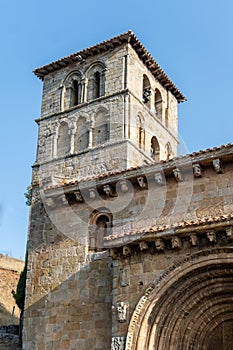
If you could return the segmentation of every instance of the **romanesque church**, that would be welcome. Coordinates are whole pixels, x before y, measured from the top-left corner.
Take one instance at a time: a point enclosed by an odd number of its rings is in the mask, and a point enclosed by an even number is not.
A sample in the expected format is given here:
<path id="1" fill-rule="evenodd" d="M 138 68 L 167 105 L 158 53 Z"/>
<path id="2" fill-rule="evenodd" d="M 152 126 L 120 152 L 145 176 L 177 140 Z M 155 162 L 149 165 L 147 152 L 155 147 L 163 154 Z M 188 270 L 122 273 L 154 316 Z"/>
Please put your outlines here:
<path id="1" fill-rule="evenodd" d="M 178 104 L 187 100 L 131 30 L 120 35 L 36 69 L 34 73 L 43 83 L 41 115 L 36 121 L 38 125 L 38 140 L 36 160 L 32 168 L 32 197 L 27 248 L 28 254 L 28 265 L 23 336 L 23 350 L 233 350 L 233 145 L 229 144 L 181 156 L 177 156 L 178 136 Z"/>

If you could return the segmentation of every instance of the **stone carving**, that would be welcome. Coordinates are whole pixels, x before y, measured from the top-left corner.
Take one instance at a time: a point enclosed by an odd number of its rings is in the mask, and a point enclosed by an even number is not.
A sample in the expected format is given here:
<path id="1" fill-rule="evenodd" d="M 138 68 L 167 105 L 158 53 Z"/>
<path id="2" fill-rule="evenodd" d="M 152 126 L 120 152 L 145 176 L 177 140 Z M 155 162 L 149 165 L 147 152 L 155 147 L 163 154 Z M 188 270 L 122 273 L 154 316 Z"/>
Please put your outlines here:
<path id="1" fill-rule="evenodd" d="M 80 191 L 78 190 L 79 191 L 75 191 L 74 194 L 76 198 L 77 202 L 83 203 L 82 202 L 84 201 Z"/>
<path id="2" fill-rule="evenodd" d="M 146 188 L 146 183 L 144 177 L 140 176 L 142 177 L 138 177 L 137 179 L 138 183 L 141 188 Z"/>
<path id="3" fill-rule="evenodd" d="M 195 177 L 202 177 L 202 173 L 201 168 L 199 164 L 194 164 L 193 167 L 193 172 Z"/>
<path id="4" fill-rule="evenodd" d="M 120 270 L 120 283 L 121 287 L 125 287 L 130 285 L 130 272 L 128 267 L 125 267 Z"/>
<path id="5" fill-rule="evenodd" d="M 173 249 L 180 248 L 181 248 L 182 244 L 181 239 L 178 237 L 176 236 L 172 238 L 172 247 Z"/>
<path id="6" fill-rule="evenodd" d="M 131 248 L 128 246 L 123 246 L 123 254 L 126 258 L 127 257 L 131 255 Z"/>
<path id="7" fill-rule="evenodd" d="M 196 246 L 197 244 L 198 237 L 196 237 L 198 236 L 194 233 L 190 235 L 190 241 L 192 245 L 192 246 Z"/>
<path id="8" fill-rule="evenodd" d="M 125 341 L 125 337 L 112 337 L 111 350 L 124 350 Z"/>
<path id="9" fill-rule="evenodd" d="M 117 255 L 118 257 L 117 253 L 117 249 L 113 248 L 110 248 L 109 252 L 109 256 L 114 260 L 117 259 Z"/>
<path id="10" fill-rule="evenodd" d="M 209 241 L 209 242 L 214 243 L 218 242 L 217 241 L 216 233 L 214 231 L 211 231 L 207 232 L 207 237 Z"/>
<path id="11" fill-rule="evenodd" d="M 119 322 L 125 322 L 126 320 L 127 309 L 127 305 L 123 302 L 118 302 L 117 305 L 117 309 L 116 307 L 118 319 Z"/>
<path id="12" fill-rule="evenodd" d="M 226 235 L 228 239 L 233 239 L 233 227 L 230 227 L 226 228 Z"/>
<path id="13" fill-rule="evenodd" d="M 54 198 L 50 197 L 45 198 L 45 201 L 44 201 L 47 206 L 51 208 L 55 208 L 56 206 L 56 204 Z"/>
<path id="14" fill-rule="evenodd" d="M 179 168 L 175 168 L 174 170 L 173 168 L 173 173 L 175 178 L 177 182 L 182 182 L 183 181 L 183 177 Z"/>
<path id="15" fill-rule="evenodd" d="M 126 192 L 129 190 L 129 187 L 126 180 L 123 180 L 119 182 L 120 187 L 121 191 L 125 193 Z"/>
<path id="16" fill-rule="evenodd" d="M 103 190 L 108 197 L 113 197 L 114 195 L 112 189 L 109 185 L 105 185 L 104 187 L 103 185 Z"/>
<path id="17" fill-rule="evenodd" d="M 164 185 L 165 184 L 165 180 L 161 173 L 156 173 L 155 176 L 155 182 L 160 185 Z"/>
<path id="18" fill-rule="evenodd" d="M 139 243 L 139 246 L 141 251 L 149 249 L 148 248 L 148 243 L 144 241 L 143 241 Z"/>
<path id="19" fill-rule="evenodd" d="M 220 159 L 216 159 L 214 160 L 213 161 L 213 166 L 216 172 L 217 173 L 219 174 L 224 172 L 223 171 L 222 165 Z"/>
<path id="20" fill-rule="evenodd" d="M 155 246 L 156 250 L 161 251 L 163 251 L 165 249 L 165 245 L 164 241 L 160 238 L 159 238 L 155 240 Z"/>
<path id="21" fill-rule="evenodd" d="M 96 199 L 97 195 L 96 190 L 94 189 L 89 189 L 89 195 L 90 199 Z"/>

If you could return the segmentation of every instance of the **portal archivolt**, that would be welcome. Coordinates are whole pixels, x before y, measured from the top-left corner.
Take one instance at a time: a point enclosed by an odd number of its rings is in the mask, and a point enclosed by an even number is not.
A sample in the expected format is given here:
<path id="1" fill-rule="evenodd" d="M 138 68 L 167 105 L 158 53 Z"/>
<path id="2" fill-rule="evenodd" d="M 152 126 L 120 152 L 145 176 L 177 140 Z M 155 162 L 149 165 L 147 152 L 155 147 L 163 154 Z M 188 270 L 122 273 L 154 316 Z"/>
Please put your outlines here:
<path id="1" fill-rule="evenodd" d="M 232 335 L 233 325 L 233 303 L 232 299 L 233 291 L 233 248 L 218 248 L 210 250 L 199 252 L 182 262 L 170 268 L 170 270 L 149 286 L 140 300 L 132 316 L 129 326 L 125 350 L 212 350 L 214 349 L 223 350 L 233 349 L 233 343 Z"/>

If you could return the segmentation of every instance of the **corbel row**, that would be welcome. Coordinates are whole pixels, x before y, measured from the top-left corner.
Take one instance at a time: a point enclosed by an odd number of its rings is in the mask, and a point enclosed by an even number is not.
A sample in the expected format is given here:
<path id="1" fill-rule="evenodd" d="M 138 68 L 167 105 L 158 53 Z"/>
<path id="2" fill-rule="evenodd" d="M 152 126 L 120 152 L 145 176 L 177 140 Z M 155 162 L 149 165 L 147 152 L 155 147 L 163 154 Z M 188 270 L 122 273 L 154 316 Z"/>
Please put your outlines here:
<path id="1" fill-rule="evenodd" d="M 148 242 L 146 241 L 141 241 L 137 243 L 133 242 L 132 244 L 129 244 L 119 248 L 110 248 L 109 253 L 110 257 L 115 260 L 119 257 L 124 256 L 122 257 L 127 258 L 136 253 L 140 251 L 140 252 L 144 251 L 163 252 L 169 249 L 176 250 L 184 248 L 184 239 L 187 240 L 187 236 L 182 236 L 176 235 L 168 238 L 158 238 L 153 241 Z M 205 238 L 209 244 L 215 244 L 221 239 L 221 235 L 218 236 L 215 230 L 206 231 L 204 234 L 198 234 L 195 232 L 191 233 L 188 237 L 189 242 L 192 247 L 194 247 L 198 245 L 201 239 Z M 225 238 L 229 241 L 233 240 L 233 227 L 225 228 Z"/>
<path id="2" fill-rule="evenodd" d="M 83 203 L 86 198 L 91 200 L 95 200 L 99 198 L 98 190 L 103 193 L 105 197 L 110 198 L 117 197 L 117 193 L 114 185 L 110 184 L 106 184 L 98 188 L 89 188 L 82 191 L 76 189 L 73 193 L 75 200 L 79 203 Z M 67 204 L 67 199 L 64 193 L 54 197 L 47 198 L 46 204 L 50 207 L 55 207 L 60 204 L 61 205 Z M 132 184 L 130 180 L 120 180 L 117 185 L 117 190 L 122 193 L 126 193 L 132 190 Z M 164 172 L 156 172 L 154 175 L 154 180 L 157 185 L 162 186 L 166 184 L 166 178 Z M 181 168 L 177 167 L 173 169 L 173 175 L 177 182 L 180 182 L 184 181 L 184 176 L 182 172 Z M 143 175 L 136 178 L 138 186 L 142 189 L 146 189 L 148 186 L 146 175 Z M 213 167 L 217 174 L 223 173 L 223 168 L 220 159 L 215 159 L 212 161 Z M 193 175 L 198 178 L 202 177 L 202 170 L 200 164 L 195 163 L 197 164 L 193 164 Z"/>

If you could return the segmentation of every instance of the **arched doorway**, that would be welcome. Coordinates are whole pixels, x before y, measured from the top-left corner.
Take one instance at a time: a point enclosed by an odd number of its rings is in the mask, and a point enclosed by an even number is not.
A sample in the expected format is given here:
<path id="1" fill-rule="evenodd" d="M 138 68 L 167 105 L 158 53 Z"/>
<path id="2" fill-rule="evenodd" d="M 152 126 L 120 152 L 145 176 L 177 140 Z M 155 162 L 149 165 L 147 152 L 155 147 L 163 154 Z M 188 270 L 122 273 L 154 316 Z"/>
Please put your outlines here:
<path id="1" fill-rule="evenodd" d="M 132 316 L 129 326 L 125 350 L 166 350 L 228 350 L 233 348 L 233 339 L 232 335 L 233 325 L 233 248 L 214 248 L 210 251 L 204 251 L 197 253 L 181 262 L 173 266 L 147 288 L 139 302 Z"/>

